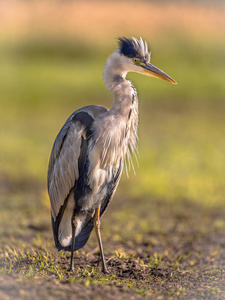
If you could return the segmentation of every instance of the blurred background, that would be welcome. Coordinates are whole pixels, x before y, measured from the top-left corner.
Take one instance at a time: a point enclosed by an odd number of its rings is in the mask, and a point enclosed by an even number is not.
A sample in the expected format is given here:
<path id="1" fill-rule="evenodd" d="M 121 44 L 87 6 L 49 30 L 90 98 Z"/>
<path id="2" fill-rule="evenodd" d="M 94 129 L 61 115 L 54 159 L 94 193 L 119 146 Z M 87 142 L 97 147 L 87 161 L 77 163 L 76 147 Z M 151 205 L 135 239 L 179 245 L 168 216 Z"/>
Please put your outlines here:
<path id="1" fill-rule="evenodd" d="M 225 159 L 225 4 L 221 1 L 0 1 L 0 8 L 0 189 L 2 204 L 9 205 L 10 199 L 14 206 L 20 203 L 32 206 L 36 201 L 49 209 L 46 187 L 47 166 L 51 148 L 57 133 L 70 114 L 78 108 L 90 104 L 97 104 L 111 107 L 113 96 L 105 89 L 102 73 L 106 59 L 117 47 L 117 36 L 141 37 L 147 41 L 152 52 L 151 62 L 168 74 L 179 83 L 175 86 L 164 81 L 136 74 L 127 74 L 137 89 L 140 103 L 139 151 L 139 167 L 134 160 L 136 175 L 131 169 L 128 179 L 124 172 L 116 197 L 146 198 L 150 195 L 168 201 L 184 199 L 209 205 L 220 205 L 224 202 L 225 184 L 224 171 Z"/>

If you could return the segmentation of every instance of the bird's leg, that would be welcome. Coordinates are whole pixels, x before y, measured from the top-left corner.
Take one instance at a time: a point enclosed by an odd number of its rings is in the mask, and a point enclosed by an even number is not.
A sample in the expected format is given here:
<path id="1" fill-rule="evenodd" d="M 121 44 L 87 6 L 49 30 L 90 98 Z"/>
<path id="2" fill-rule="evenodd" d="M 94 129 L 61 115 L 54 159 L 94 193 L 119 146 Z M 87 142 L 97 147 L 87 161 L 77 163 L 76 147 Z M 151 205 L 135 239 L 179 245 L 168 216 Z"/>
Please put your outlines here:
<path id="1" fill-rule="evenodd" d="M 95 213 L 95 220 L 94 225 L 95 223 L 95 229 L 98 241 L 100 252 L 102 263 L 103 269 L 103 273 L 105 273 L 109 274 L 109 271 L 108 271 L 106 266 L 105 259 L 103 251 L 103 247 L 101 238 L 100 229 L 100 209 L 101 205 L 99 204 L 98 208 Z"/>
<path id="2" fill-rule="evenodd" d="M 74 271 L 74 256 L 75 240 L 75 236 L 77 224 L 77 221 L 75 217 L 74 212 L 71 220 L 72 230 L 72 234 L 71 249 L 71 258 L 69 271 L 75 272 Z"/>

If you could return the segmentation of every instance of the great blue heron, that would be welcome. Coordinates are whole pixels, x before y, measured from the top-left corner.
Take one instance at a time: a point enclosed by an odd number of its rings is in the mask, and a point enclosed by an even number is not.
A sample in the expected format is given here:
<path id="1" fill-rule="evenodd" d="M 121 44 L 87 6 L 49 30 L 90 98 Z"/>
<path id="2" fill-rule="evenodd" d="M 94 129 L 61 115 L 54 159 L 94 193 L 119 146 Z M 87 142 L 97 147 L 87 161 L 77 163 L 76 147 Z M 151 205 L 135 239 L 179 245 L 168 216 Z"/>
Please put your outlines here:
<path id="1" fill-rule="evenodd" d="M 51 205 L 52 224 L 56 248 L 60 250 L 71 251 L 70 271 L 74 271 L 74 251 L 83 247 L 86 243 L 93 228 L 95 226 L 104 273 L 108 273 L 105 261 L 100 231 L 100 218 L 106 210 L 112 197 L 115 192 L 121 176 L 126 156 L 135 150 L 136 146 L 138 121 L 138 101 L 136 89 L 126 78 L 127 72 L 135 72 L 164 79 L 172 83 L 176 83 L 171 77 L 150 63 L 150 56 L 147 43 L 135 38 L 129 39 L 123 37 L 118 39 L 119 48 L 107 59 L 103 74 L 106 88 L 110 90 L 114 96 L 114 102 L 110 110 L 102 106 L 92 105 L 77 109 L 67 120 L 57 136 L 51 153 L 48 172 L 48 189 Z"/>

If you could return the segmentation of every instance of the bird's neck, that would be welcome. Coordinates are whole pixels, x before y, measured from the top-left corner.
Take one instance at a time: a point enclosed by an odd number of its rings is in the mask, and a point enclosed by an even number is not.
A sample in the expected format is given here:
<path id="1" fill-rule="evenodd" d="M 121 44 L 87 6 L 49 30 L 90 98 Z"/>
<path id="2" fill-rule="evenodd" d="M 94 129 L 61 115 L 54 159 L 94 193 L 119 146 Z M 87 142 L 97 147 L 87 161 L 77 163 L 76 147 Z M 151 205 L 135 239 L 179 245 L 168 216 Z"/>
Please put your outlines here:
<path id="1" fill-rule="evenodd" d="M 127 72 L 126 66 L 123 67 L 123 65 L 120 61 L 120 55 L 117 50 L 107 59 L 105 66 L 103 74 L 104 79 L 106 88 L 111 91 L 114 96 L 114 102 L 111 110 L 117 110 L 117 112 L 121 111 L 124 115 L 125 113 L 124 109 L 129 111 L 130 107 L 132 104 L 135 91 L 133 86 L 130 81 L 126 79 Z"/>
<path id="2" fill-rule="evenodd" d="M 106 65 L 104 69 L 104 73 L 103 74 L 105 85 L 108 90 L 114 94 L 114 91 L 117 86 L 122 83 L 124 83 L 124 80 L 128 81 L 126 79 L 127 72 L 126 71 L 118 70 L 114 70 L 110 69 L 110 65 Z"/>
<path id="3" fill-rule="evenodd" d="M 118 63 L 120 58 L 120 57 L 116 51 L 109 58 L 106 63 L 103 74 L 105 82 L 106 87 L 111 91 L 114 96 L 114 101 L 112 106 L 108 113 L 110 120 L 114 120 L 113 126 L 114 130 L 118 130 L 118 137 L 122 131 L 122 136 L 125 141 L 123 150 L 124 152 L 124 156 L 126 155 L 128 148 L 134 151 L 136 147 L 137 136 L 138 120 L 138 100 L 136 91 L 134 87 L 130 81 L 126 79 L 127 69 L 126 70 L 121 67 L 122 63 Z"/>
<path id="4" fill-rule="evenodd" d="M 134 103 L 134 97 L 135 99 L 136 105 L 138 105 L 138 100 L 136 95 L 136 91 L 131 82 L 127 80 L 124 78 L 119 78 L 121 79 L 117 79 L 117 83 L 114 85 L 112 90 L 110 91 L 113 93 L 114 97 L 114 101 L 110 111 L 119 115 L 123 115 L 126 119 L 130 111 L 131 107 L 133 107 Z"/>
<path id="5" fill-rule="evenodd" d="M 116 86 L 125 80 L 128 71 L 126 65 L 127 64 L 124 64 L 123 58 L 120 53 L 118 49 L 117 50 L 113 52 L 109 58 L 107 60 L 105 64 L 103 75 L 105 83 L 106 88 L 112 92 L 114 95 L 114 90 Z"/>

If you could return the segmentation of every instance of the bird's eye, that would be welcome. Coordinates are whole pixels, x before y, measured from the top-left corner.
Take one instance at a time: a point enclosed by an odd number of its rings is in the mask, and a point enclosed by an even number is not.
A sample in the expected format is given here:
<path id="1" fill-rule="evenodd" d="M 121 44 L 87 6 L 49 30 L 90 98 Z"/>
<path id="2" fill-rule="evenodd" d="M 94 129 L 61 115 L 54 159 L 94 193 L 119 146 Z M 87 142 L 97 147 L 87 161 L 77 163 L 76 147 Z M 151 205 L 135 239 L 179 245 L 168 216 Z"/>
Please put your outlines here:
<path id="1" fill-rule="evenodd" d="M 138 63 L 138 59 L 136 58 L 134 58 L 133 61 L 136 65 Z"/>

